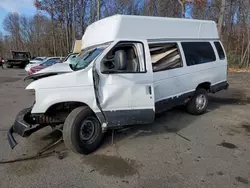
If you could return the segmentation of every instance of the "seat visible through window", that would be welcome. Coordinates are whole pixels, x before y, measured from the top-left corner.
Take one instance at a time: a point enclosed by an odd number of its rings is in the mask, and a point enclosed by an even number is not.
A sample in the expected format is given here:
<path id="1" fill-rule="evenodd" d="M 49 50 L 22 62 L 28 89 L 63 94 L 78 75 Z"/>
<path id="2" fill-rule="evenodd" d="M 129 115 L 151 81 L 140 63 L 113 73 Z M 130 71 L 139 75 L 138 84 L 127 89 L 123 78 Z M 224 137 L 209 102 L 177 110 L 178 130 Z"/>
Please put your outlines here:
<path id="1" fill-rule="evenodd" d="M 127 57 L 127 71 L 130 72 L 139 72 L 139 61 L 137 57 L 136 56 L 134 49 L 132 47 L 130 48 L 126 51 Z"/>

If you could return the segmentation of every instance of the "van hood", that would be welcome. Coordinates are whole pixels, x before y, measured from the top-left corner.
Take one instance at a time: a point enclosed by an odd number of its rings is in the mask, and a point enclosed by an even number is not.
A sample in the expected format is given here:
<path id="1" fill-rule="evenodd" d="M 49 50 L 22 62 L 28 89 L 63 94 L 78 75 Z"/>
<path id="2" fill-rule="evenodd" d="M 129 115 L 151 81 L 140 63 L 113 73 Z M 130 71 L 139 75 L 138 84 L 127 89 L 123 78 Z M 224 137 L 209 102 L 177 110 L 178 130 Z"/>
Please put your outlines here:
<path id="1" fill-rule="evenodd" d="M 90 68 L 78 71 L 71 72 L 54 76 L 52 76 L 37 80 L 30 83 L 26 88 L 27 90 L 32 89 L 47 89 L 54 88 L 52 89 L 59 88 L 64 88 L 66 89 L 78 87 L 82 86 L 93 85 L 92 69 L 90 66 Z"/>
<path id="2" fill-rule="evenodd" d="M 73 72 L 73 71 L 70 67 L 68 62 L 63 62 L 65 63 L 58 63 L 56 64 L 43 69 L 31 75 L 24 78 L 24 80 L 33 79 L 38 79 L 51 76 L 61 74 L 72 72 Z"/>

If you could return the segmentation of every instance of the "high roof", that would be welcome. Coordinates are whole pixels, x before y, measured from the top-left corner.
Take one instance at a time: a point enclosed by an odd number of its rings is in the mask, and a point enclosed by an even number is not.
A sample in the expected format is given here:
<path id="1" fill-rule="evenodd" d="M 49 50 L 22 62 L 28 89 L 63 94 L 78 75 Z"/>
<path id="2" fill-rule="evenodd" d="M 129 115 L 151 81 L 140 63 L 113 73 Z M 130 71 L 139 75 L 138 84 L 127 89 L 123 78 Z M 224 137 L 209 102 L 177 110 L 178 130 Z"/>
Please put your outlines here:
<path id="1" fill-rule="evenodd" d="M 115 15 L 100 20 L 89 25 L 82 39 L 82 48 L 87 48 L 87 47 L 112 41 L 117 39 L 132 40 L 164 39 L 219 39 L 216 23 L 213 21 L 200 20 L 186 19 L 173 18 L 159 17 L 137 16 L 123 15 Z"/>

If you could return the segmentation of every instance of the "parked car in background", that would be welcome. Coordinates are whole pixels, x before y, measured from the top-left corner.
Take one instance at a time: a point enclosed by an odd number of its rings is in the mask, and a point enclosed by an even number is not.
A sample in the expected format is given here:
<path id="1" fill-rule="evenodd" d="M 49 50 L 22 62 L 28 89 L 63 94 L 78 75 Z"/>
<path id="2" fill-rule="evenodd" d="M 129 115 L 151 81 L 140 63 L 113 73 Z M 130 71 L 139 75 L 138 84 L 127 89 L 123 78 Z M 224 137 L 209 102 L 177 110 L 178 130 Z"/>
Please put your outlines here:
<path id="1" fill-rule="evenodd" d="M 33 58 L 29 63 L 29 64 L 26 65 L 25 70 L 27 72 L 29 72 L 30 68 L 36 66 L 37 66 L 43 62 L 46 58 L 47 57 L 37 57 Z"/>
<path id="2" fill-rule="evenodd" d="M 8 59 L 6 62 L 6 66 L 9 68 L 12 68 L 13 66 L 17 66 L 21 68 L 23 68 L 28 64 L 31 59 L 31 57 L 30 52 L 24 52 L 16 51 L 12 51 L 12 59 Z"/>
<path id="3" fill-rule="evenodd" d="M 36 66 L 30 68 L 30 70 L 28 72 L 29 75 L 35 74 L 34 73 L 39 71 L 45 68 L 55 64 L 57 63 L 61 63 L 63 61 L 64 57 L 50 57 L 46 59 L 43 62 Z"/>
<path id="4" fill-rule="evenodd" d="M 77 57 L 82 54 L 80 53 L 70 53 L 64 60 L 62 63 L 57 63 L 51 66 L 47 67 L 32 74 L 28 74 L 30 75 L 24 79 L 32 79 L 36 80 L 41 78 L 48 77 L 48 76 L 61 74 L 71 72 L 73 71 L 72 67 L 74 67 L 77 62 Z"/>

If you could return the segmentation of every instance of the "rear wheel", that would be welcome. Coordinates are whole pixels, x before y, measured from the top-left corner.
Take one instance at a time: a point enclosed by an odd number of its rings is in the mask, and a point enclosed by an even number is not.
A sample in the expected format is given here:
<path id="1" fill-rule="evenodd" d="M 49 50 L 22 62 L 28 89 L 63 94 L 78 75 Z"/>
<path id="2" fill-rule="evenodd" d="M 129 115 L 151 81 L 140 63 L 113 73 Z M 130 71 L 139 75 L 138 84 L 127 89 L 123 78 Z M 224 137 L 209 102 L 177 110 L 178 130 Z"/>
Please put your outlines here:
<path id="1" fill-rule="evenodd" d="M 192 114 L 194 115 L 198 115 L 202 114 L 207 110 L 208 102 L 208 95 L 206 90 L 202 88 L 198 88 L 195 93 L 193 97 L 191 99 L 187 105 L 187 111 Z"/>
<path id="2" fill-rule="evenodd" d="M 6 67 L 9 68 L 13 68 L 13 65 L 11 65 L 7 64 Z"/>
<path id="3" fill-rule="evenodd" d="M 96 150 L 101 144 L 104 135 L 102 132 L 101 125 L 99 121 L 93 112 L 87 107 L 79 107 L 75 109 L 68 115 L 68 116 L 65 121 L 63 129 L 63 137 L 66 147 L 76 153 L 87 154 L 88 154 Z"/>

